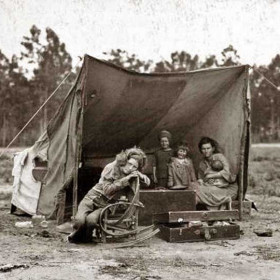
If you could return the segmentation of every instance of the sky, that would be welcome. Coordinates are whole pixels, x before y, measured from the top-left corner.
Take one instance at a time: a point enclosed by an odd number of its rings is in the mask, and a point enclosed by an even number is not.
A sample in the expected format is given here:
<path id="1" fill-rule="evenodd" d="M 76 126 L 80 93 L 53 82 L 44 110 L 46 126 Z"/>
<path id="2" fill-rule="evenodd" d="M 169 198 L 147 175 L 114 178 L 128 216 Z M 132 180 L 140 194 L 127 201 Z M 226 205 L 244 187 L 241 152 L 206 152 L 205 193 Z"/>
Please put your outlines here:
<path id="1" fill-rule="evenodd" d="M 104 58 L 103 52 L 119 48 L 135 54 L 141 59 L 146 60 L 151 59 L 155 61 L 169 59 L 171 52 L 184 50 L 193 55 L 198 54 L 202 59 L 211 54 L 219 55 L 224 48 L 231 44 L 238 50 L 242 64 L 269 64 L 272 58 L 280 52 L 280 0 L 125 0 L 0 0 L 0 49 L 6 56 L 11 57 L 13 53 L 19 55 L 22 48 L 20 44 L 23 36 L 28 36 L 30 28 L 34 24 L 43 31 L 48 26 L 57 33 L 61 41 L 65 43 L 68 51 L 71 55 L 74 63 L 78 60 L 77 56 L 82 56 L 86 53 L 99 58 Z"/>

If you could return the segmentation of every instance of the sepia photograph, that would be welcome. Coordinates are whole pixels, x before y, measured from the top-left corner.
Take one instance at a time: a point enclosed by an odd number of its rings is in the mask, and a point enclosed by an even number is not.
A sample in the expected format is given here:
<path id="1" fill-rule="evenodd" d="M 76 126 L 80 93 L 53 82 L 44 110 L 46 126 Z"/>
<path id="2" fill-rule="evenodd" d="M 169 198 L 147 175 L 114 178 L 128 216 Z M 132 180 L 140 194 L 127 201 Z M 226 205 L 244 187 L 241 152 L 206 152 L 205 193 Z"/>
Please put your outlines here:
<path id="1" fill-rule="evenodd" d="M 0 0 L 0 249 L 0 279 L 6 280 L 174 280 L 280 280 L 280 268 L 280 0 L 47 0 Z"/>

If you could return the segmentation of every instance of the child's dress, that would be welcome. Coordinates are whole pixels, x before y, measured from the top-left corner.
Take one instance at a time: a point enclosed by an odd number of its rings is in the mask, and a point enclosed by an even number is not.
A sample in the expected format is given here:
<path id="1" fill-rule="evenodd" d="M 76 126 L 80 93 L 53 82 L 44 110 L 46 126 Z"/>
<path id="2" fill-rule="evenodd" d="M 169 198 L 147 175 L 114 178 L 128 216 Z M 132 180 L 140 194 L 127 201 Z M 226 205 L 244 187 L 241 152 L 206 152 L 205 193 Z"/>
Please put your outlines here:
<path id="1" fill-rule="evenodd" d="M 172 158 L 168 170 L 168 187 L 173 189 L 180 188 L 184 188 L 184 187 L 191 190 L 196 190 L 198 185 L 193 165 L 192 161 L 188 158 L 184 159 Z"/>
<path id="2" fill-rule="evenodd" d="M 154 161 L 153 166 L 156 167 L 156 174 L 158 182 L 158 185 L 161 187 L 167 187 L 168 173 L 168 165 L 170 162 L 170 160 L 173 155 L 173 150 L 171 149 L 166 151 L 162 149 L 159 150 L 154 153 Z"/>

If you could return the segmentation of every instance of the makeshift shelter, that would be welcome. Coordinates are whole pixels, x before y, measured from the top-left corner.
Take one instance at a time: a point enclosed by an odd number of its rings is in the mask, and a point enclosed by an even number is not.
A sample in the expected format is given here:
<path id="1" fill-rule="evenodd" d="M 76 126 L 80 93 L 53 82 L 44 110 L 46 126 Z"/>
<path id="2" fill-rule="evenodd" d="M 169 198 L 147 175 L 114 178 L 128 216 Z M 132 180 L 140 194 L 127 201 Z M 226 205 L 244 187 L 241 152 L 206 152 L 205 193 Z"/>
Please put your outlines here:
<path id="1" fill-rule="evenodd" d="M 36 214 L 50 215 L 54 210 L 56 197 L 66 181 L 73 177 L 73 199 L 71 203 L 74 207 L 74 212 L 78 201 L 77 192 L 85 186 L 78 183 L 78 174 L 82 174 L 85 168 L 100 170 L 110 161 L 114 155 L 122 150 L 136 145 L 145 150 L 149 158 L 158 146 L 157 134 L 164 129 L 169 130 L 173 136 L 173 145 L 183 139 L 187 140 L 191 149 L 195 166 L 201 158 L 197 145 L 202 136 L 208 136 L 217 140 L 224 149 L 224 153 L 230 162 L 233 173 L 238 174 L 239 194 L 239 201 L 243 199 L 247 186 L 247 176 L 249 145 L 249 106 L 248 69 L 247 65 L 201 70 L 188 72 L 143 74 L 129 71 L 117 66 L 86 55 L 79 76 L 57 113 L 48 125 L 47 130 L 31 148 L 16 157 L 14 170 L 15 182 L 12 204 L 30 214 Z M 36 162 L 47 162 L 47 172 L 42 182 L 35 181 L 32 175 L 32 170 Z M 145 172 L 152 173 L 149 165 Z"/>

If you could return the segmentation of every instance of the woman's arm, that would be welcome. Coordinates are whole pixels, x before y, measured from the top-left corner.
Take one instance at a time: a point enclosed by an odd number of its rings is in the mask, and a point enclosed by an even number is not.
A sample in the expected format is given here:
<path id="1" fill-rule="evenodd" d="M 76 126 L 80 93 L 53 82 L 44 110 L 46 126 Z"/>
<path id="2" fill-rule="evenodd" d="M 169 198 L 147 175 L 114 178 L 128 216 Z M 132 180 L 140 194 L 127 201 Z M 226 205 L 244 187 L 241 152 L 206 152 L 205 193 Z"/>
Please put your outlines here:
<path id="1" fill-rule="evenodd" d="M 222 174 L 220 173 L 222 172 L 210 172 L 212 173 L 207 173 L 205 176 L 206 179 L 216 179 L 223 178 Z"/>
<path id="2" fill-rule="evenodd" d="M 221 176 L 217 178 L 224 178 L 227 182 L 231 182 L 231 175 L 229 163 L 225 156 L 222 154 L 216 154 L 216 159 L 220 160 L 222 162 L 223 166 L 223 170 L 219 171 L 219 174 Z"/>
<path id="3" fill-rule="evenodd" d="M 205 170 L 205 166 L 203 165 L 206 165 L 202 162 L 200 162 L 198 170 L 198 180 L 202 180 L 203 181 L 205 177 L 205 173 L 204 175 Z"/>

